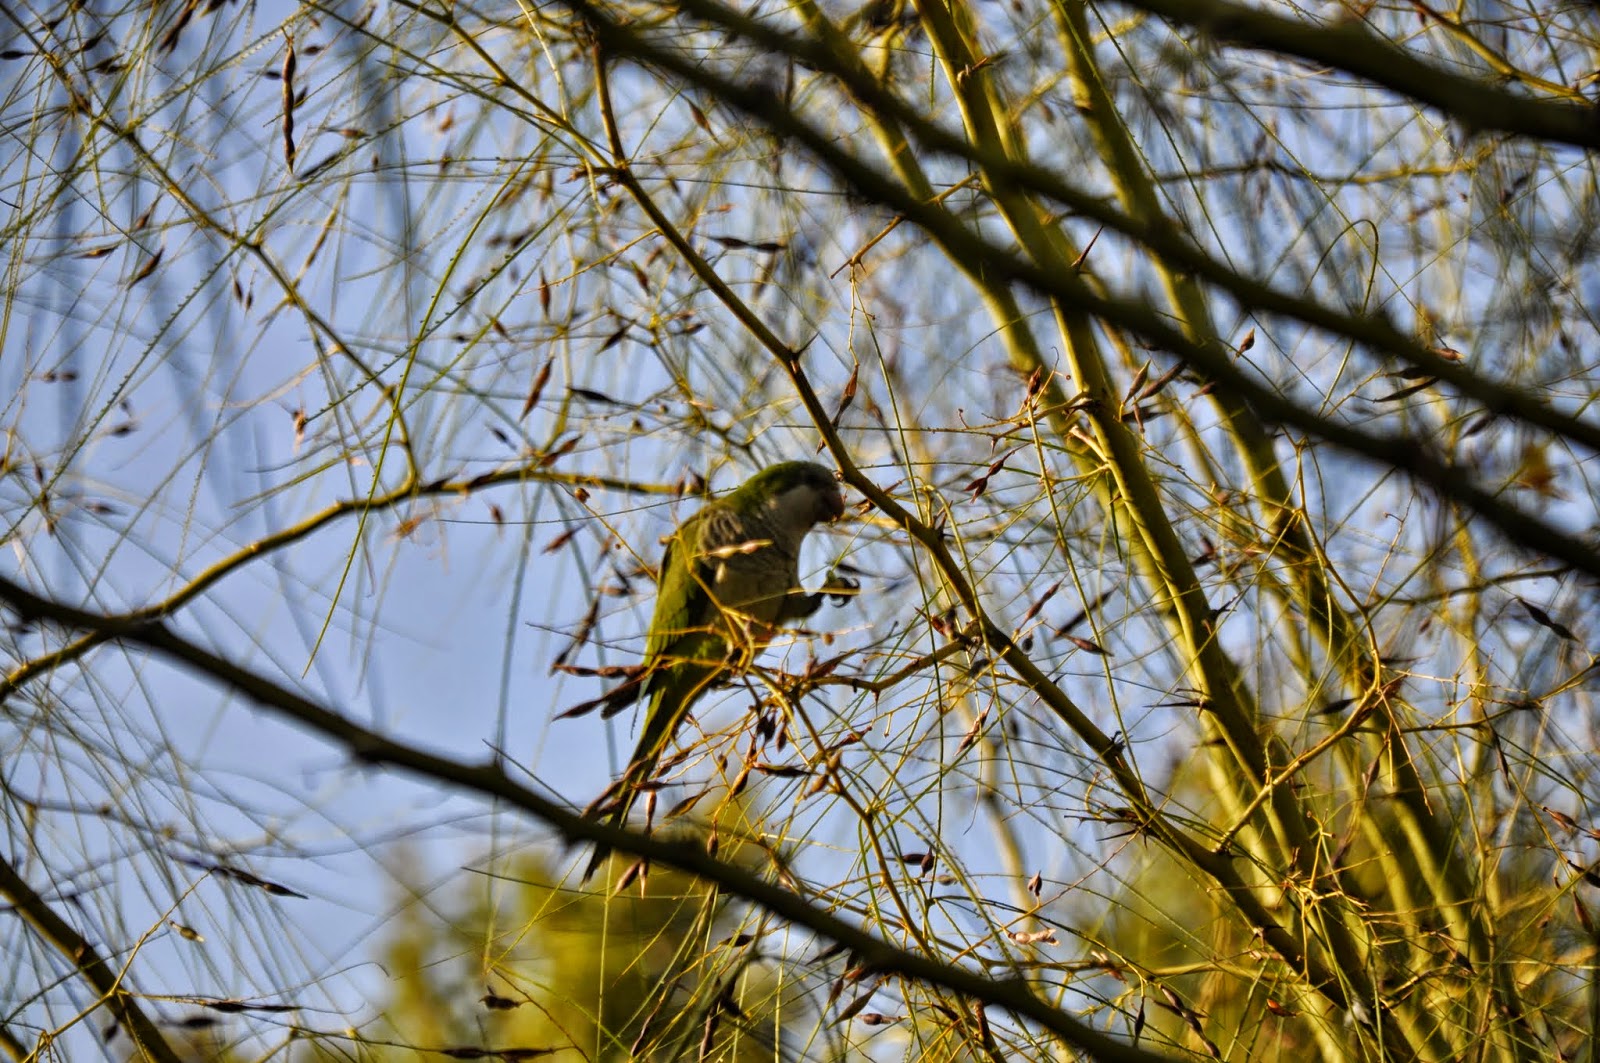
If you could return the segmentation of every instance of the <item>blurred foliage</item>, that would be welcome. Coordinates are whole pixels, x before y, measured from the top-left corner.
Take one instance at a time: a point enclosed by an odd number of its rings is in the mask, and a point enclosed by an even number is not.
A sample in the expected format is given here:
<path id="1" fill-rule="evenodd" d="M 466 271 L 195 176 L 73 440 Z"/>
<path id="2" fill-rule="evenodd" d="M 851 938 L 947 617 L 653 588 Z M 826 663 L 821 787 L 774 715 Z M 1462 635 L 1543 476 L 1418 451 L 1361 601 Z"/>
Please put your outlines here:
<path id="1" fill-rule="evenodd" d="M 768 1060 L 779 1054 L 780 1015 L 806 1012 L 806 1003 L 783 989 L 780 971 L 763 962 L 758 946 L 742 948 L 726 962 L 707 945 L 734 935 L 736 924 L 726 899 L 684 874 L 656 868 L 613 895 L 570 889 L 541 857 L 529 856 L 511 865 L 486 886 L 466 883 L 441 893 L 412 884 L 383 948 L 382 964 L 394 989 L 378 1026 L 362 1031 L 374 1059 L 411 1059 L 418 1050 L 474 1047 L 555 1060 L 670 1059 L 709 1053 L 709 1059 Z M 345 1059 L 342 1049 L 332 1045 L 313 1058 Z"/>

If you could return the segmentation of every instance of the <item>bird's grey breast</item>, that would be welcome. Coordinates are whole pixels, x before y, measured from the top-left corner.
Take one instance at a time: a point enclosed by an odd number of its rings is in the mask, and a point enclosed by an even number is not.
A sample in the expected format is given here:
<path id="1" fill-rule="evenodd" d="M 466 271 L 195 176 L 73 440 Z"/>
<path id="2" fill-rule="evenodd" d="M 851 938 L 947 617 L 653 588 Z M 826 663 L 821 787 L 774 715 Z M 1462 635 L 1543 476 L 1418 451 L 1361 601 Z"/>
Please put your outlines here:
<path id="1" fill-rule="evenodd" d="M 708 558 L 711 575 L 711 591 L 722 606 L 770 623 L 779 616 L 786 596 L 798 583 L 798 545 L 782 534 L 760 512 L 709 521 L 701 548 Z"/>

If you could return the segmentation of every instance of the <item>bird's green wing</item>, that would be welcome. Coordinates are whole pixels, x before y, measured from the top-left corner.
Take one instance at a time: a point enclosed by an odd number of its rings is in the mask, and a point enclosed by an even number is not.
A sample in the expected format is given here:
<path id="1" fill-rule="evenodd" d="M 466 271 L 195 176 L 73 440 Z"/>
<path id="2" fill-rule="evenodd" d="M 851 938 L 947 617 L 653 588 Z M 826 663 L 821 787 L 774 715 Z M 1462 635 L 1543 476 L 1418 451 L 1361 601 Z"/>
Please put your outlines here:
<path id="1" fill-rule="evenodd" d="M 693 703 L 732 666 L 736 650 L 729 645 L 728 624 L 712 592 L 725 557 L 720 553 L 748 542 L 751 529 L 738 510 L 722 501 L 712 501 L 683 524 L 669 542 L 662 562 L 656 605 L 647 642 L 645 664 L 649 672 L 643 689 L 647 705 L 629 772 L 635 783 L 646 781 Z"/>
<path id="2" fill-rule="evenodd" d="M 722 607 L 711 595 L 724 559 L 719 553 L 739 546 L 751 538 L 747 523 L 727 502 L 714 500 L 684 522 L 668 542 L 661 565 L 656 601 L 645 650 L 645 666 L 666 669 L 681 661 L 720 663 L 727 653 Z"/>
<path id="3" fill-rule="evenodd" d="M 648 668 L 670 655 L 674 644 L 708 623 L 712 615 L 709 578 L 700 544 L 704 512 L 696 514 L 679 527 L 668 541 L 660 565 L 656 600 L 647 637 L 645 663 Z"/>
<path id="4" fill-rule="evenodd" d="M 643 693 L 646 707 L 638 739 L 622 778 L 611 788 L 615 798 L 606 818 L 613 824 L 623 824 L 642 786 L 651 780 L 662 755 L 694 702 L 727 667 L 728 646 L 717 622 L 718 607 L 711 593 L 717 560 L 706 552 L 737 542 L 735 518 L 714 501 L 681 525 L 667 544 L 661 562 L 656 602 L 647 639 Z M 583 877 L 588 880 L 610 850 L 603 846 L 597 849 Z"/>
<path id="5" fill-rule="evenodd" d="M 653 763 L 660 755 L 692 703 L 726 666 L 729 649 L 712 592 L 717 566 L 715 551 L 742 541 L 743 527 L 737 516 L 721 503 L 712 502 L 684 523 L 669 541 L 661 565 L 657 597 L 646 646 L 645 665 L 651 671 L 645 682 L 646 712 L 633 762 Z"/>

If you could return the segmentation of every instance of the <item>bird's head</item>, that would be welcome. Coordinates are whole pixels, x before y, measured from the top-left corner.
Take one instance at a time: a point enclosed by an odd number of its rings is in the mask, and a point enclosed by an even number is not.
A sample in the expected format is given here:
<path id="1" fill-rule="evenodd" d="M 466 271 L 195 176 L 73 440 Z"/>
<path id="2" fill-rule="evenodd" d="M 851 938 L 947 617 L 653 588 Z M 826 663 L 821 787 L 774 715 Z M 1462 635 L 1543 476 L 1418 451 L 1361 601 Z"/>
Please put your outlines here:
<path id="1" fill-rule="evenodd" d="M 815 524 L 836 520 L 843 514 L 845 507 L 840 483 L 834 472 L 825 466 L 812 462 L 791 461 L 773 465 L 761 471 L 729 495 L 727 500 L 736 506 L 767 507 L 805 529 Z"/>

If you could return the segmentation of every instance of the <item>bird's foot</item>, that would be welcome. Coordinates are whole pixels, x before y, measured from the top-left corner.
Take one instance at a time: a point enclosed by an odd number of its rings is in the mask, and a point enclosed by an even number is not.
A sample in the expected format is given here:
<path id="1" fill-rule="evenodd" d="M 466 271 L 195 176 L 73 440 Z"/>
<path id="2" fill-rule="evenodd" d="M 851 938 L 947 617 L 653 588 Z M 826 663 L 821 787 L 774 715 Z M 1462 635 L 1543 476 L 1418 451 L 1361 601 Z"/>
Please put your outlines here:
<path id="1" fill-rule="evenodd" d="M 848 603 L 850 599 L 861 593 L 861 584 L 859 580 L 842 572 L 839 567 L 830 570 L 820 593 L 826 596 L 835 607 L 841 607 Z"/>

